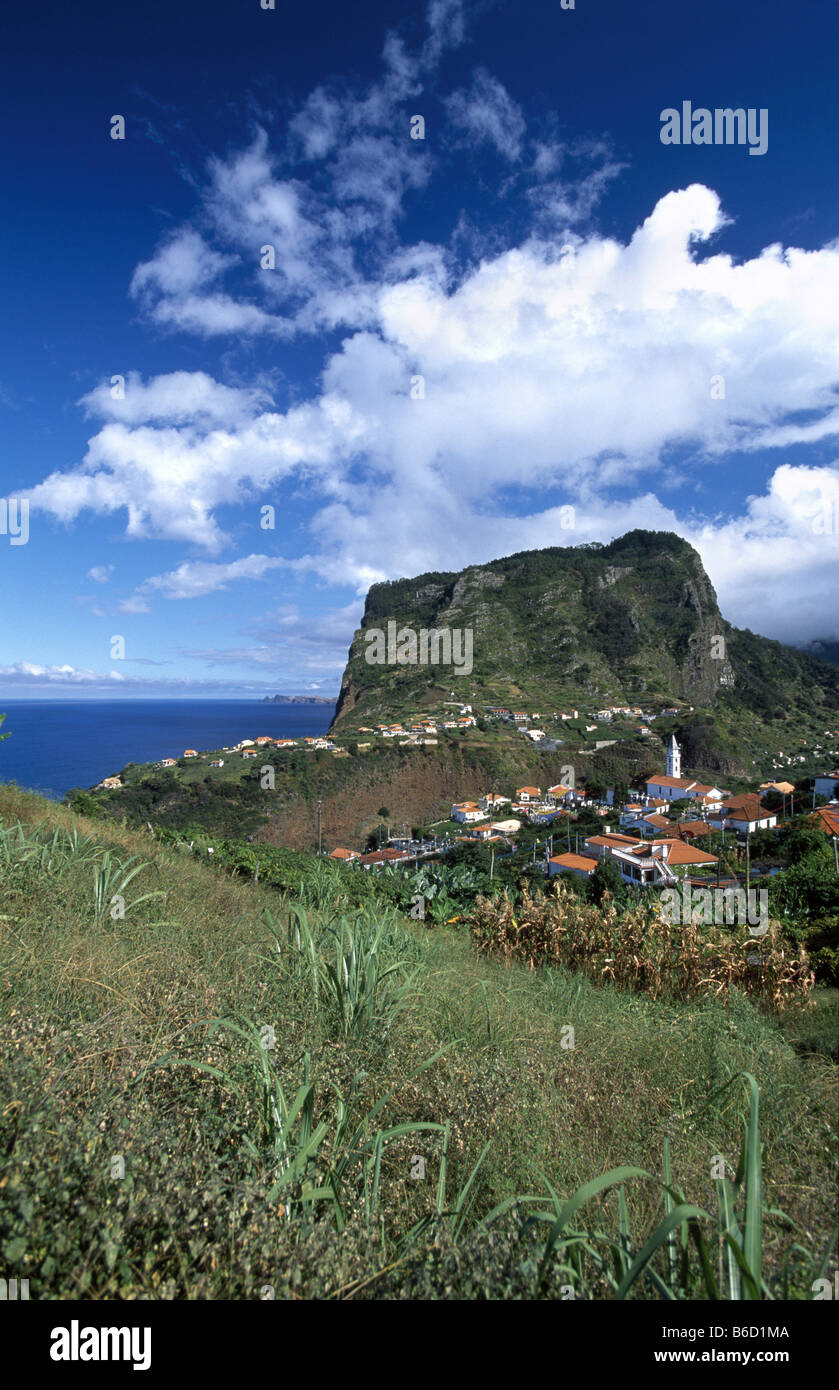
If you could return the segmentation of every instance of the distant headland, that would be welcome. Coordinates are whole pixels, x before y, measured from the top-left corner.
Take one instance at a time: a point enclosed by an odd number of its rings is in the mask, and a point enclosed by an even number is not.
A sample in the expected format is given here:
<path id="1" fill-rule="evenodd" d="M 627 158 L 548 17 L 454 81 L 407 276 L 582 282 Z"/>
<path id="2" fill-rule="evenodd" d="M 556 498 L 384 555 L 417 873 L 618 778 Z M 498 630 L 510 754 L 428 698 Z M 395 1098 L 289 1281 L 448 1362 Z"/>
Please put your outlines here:
<path id="1" fill-rule="evenodd" d="M 278 695 L 263 697 L 262 703 L 301 705 L 335 705 L 338 697 L 296 696 L 288 696 Z"/>

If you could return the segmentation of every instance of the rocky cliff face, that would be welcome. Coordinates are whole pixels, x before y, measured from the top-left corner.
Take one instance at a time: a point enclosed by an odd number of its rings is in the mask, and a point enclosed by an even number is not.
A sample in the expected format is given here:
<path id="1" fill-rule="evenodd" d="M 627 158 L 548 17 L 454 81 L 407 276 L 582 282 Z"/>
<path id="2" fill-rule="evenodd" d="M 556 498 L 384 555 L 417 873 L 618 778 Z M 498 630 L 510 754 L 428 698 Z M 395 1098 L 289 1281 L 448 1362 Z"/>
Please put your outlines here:
<path id="1" fill-rule="evenodd" d="M 522 702 L 556 709 L 571 701 L 637 704 L 657 700 L 710 706 L 720 689 L 736 685 L 736 673 L 725 651 L 729 627 L 722 618 L 713 588 L 697 553 L 688 544 L 667 533 L 633 532 L 608 546 L 582 546 L 527 552 L 456 573 L 436 574 L 373 586 L 368 595 L 362 626 L 352 640 L 334 724 L 365 723 L 459 697 L 472 704 Z M 471 633 L 473 670 L 457 672 L 455 664 L 368 663 L 368 634 L 375 629 L 385 632 L 390 621 L 398 632 L 444 629 Z"/>

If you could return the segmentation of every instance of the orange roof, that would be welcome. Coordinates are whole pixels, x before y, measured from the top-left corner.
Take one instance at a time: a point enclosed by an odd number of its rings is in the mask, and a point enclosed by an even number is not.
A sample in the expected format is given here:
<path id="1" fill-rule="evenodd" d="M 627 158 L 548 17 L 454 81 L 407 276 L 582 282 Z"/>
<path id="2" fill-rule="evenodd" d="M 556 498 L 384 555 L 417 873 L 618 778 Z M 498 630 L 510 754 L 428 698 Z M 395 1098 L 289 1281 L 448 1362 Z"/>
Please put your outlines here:
<path id="1" fill-rule="evenodd" d="M 409 857 L 397 850 L 388 847 L 384 849 L 375 851 L 363 856 L 361 862 L 366 865 L 371 864 L 388 862 Z"/>
<path id="2" fill-rule="evenodd" d="M 611 832 L 594 835 L 587 838 L 585 843 L 607 846 L 615 844 L 646 847 L 643 842 L 634 837 Z"/>
<path id="3" fill-rule="evenodd" d="M 541 795 L 541 789 L 537 787 L 527 786 L 516 788 L 516 795 L 519 796 L 523 794 L 533 795 L 537 796 Z"/>
<path id="4" fill-rule="evenodd" d="M 706 835 L 710 833 L 710 828 L 707 823 L 701 820 L 679 822 L 676 829 L 680 837 L 685 837 L 692 838 L 699 835 Z"/>
<path id="5" fill-rule="evenodd" d="M 332 859 L 339 859 L 344 860 L 358 857 L 358 852 L 341 848 L 336 848 L 328 855 Z"/>
<path id="6" fill-rule="evenodd" d="M 581 870 L 590 873 L 594 872 L 597 866 L 597 860 L 571 852 L 551 857 L 550 863 L 558 865 L 564 868 Z"/>
<path id="7" fill-rule="evenodd" d="M 770 811 L 760 803 L 759 796 L 753 793 L 747 793 L 729 798 L 722 809 L 724 814 L 736 819 L 755 821 L 777 814 Z"/>
<path id="8" fill-rule="evenodd" d="M 655 785 L 669 787 L 686 791 L 690 791 L 693 795 L 704 795 L 713 790 L 710 786 L 702 784 L 691 779 L 677 778 L 666 775 L 657 775 L 646 780 L 646 785 Z"/>
<path id="9" fill-rule="evenodd" d="M 672 865 L 703 864 L 718 863 L 717 857 L 677 839 L 667 839 L 655 840 L 651 842 L 652 846 L 669 845 L 668 862 Z"/>
<path id="10" fill-rule="evenodd" d="M 835 808 L 827 806 L 818 808 L 814 814 L 813 820 L 817 820 L 821 823 L 821 827 L 827 834 L 839 836 L 839 811 Z"/>

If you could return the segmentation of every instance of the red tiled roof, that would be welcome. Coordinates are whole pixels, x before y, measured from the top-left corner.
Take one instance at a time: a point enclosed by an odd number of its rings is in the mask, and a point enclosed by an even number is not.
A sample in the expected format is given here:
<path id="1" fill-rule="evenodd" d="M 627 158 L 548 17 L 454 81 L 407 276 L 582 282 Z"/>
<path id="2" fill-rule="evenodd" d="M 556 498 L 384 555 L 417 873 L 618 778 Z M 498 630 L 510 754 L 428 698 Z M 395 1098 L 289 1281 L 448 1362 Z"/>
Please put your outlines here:
<path id="1" fill-rule="evenodd" d="M 835 835 L 839 836 L 839 809 L 829 806 L 818 808 L 814 814 L 813 819 L 819 822 L 822 829 L 831 836 Z"/>
<path id="2" fill-rule="evenodd" d="M 390 862 L 408 857 L 400 851 L 390 848 L 375 851 L 363 856 L 361 860 L 362 864 L 372 864 Z"/>
<path id="3" fill-rule="evenodd" d="M 650 842 L 652 846 L 665 845 L 669 846 L 668 862 L 672 865 L 701 864 L 717 863 L 717 857 L 686 843 L 680 840 L 667 838 Z"/>
<path id="4" fill-rule="evenodd" d="M 722 808 L 722 814 L 732 818 L 747 821 L 757 821 L 776 814 L 761 804 L 758 796 L 752 792 L 729 798 Z"/>
<path id="5" fill-rule="evenodd" d="M 563 868 L 582 870 L 589 873 L 594 872 L 597 866 L 597 860 L 571 852 L 552 857 L 549 863 L 559 865 Z"/>
<path id="6" fill-rule="evenodd" d="M 628 845 L 633 846 L 643 845 L 643 841 L 639 841 L 637 837 L 629 836 L 611 832 L 603 833 L 587 837 L 585 844 L 593 844 L 607 846 L 616 844 L 620 846 Z"/>
<path id="7" fill-rule="evenodd" d="M 698 820 L 680 822 L 675 828 L 680 838 L 686 838 L 690 839 L 710 833 L 710 828 L 706 822 Z"/>
<path id="8" fill-rule="evenodd" d="M 646 779 L 646 786 L 655 785 L 680 789 L 697 796 L 706 794 L 713 790 L 710 786 L 685 778 L 677 778 L 666 775 L 657 775 Z"/>

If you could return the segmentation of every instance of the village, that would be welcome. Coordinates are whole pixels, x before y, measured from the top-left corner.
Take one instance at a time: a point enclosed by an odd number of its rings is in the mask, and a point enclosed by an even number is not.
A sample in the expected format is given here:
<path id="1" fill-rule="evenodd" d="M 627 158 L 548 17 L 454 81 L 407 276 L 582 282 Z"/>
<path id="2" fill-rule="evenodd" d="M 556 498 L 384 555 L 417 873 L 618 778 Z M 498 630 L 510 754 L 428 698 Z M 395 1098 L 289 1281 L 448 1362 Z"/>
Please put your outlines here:
<path id="1" fill-rule="evenodd" d="M 674 734 L 667 748 L 665 772 L 654 774 L 616 800 L 614 787 L 592 790 L 570 764 L 562 770 L 564 781 L 547 787 L 528 785 L 472 793 L 451 804 L 450 815 L 418 836 L 388 834 L 366 852 L 340 845 L 320 850 L 335 862 L 374 870 L 444 857 L 458 844 L 486 845 L 501 858 L 538 848 L 546 876 L 566 875 L 587 881 L 604 859 L 613 862 L 623 882 L 645 888 L 669 888 L 675 883 L 721 877 L 720 855 L 708 849 L 714 831 L 746 846 L 755 832 L 775 829 L 780 821 L 809 807 L 836 848 L 839 834 L 839 770 L 813 775 L 807 797 L 792 781 L 772 780 L 738 793 L 682 775 L 682 752 Z M 165 757 L 156 765 L 164 770 L 198 761 L 217 771 L 237 758 L 247 762 L 273 752 L 329 753 L 336 759 L 367 752 L 380 742 L 393 740 L 403 748 L 435 747 L 441 739 L 498 727 L 525 737 L 538 749 L 551 753 L 563 747 L 566 740 L 550 735 L 542 725 L 557 724 L 572 737 L 597 733 L 605 724 L 621 725 L 626 734 L 650 735 L 655 721 L 692 714 L 692 707 L 668 706 L 652 712 L 629 706 L 610 706 L 586 712 L 573 707 L 543 716 L 538 712 L 487 704 L 477 714 L 470 703 L 445 701 L 440 712 L 358 727 L 351 735 L 279 738 L 265 734 L 243 739 L 213 755 L 187 747 L 179 758 Z M 584 815 L 601 820 L 603 829 L 583 834 L 571 827 Z M 804 763 L 806 756 L 778 754 L 772 768 Z M 104 790 L 116 790 L 124 784 L 116 775 L 98 784 Z M 593 751 L 612 746 L 617 739 L 591 739 Z M 839 751 L 817 745 L 813 753 L 839 757 Z M 825 730 L 828 743 L 836 736 Z"/>
<path id="2" fill-rule="evenodd" d="M 678 882 L 720 875 L 720 858 L 701 846 L 713 831 L 747 842 L 756 831 L 775 829 L 781 817 L 803 809 L 792 782 L 762 782 L 756 791 L 737 794 L 681 775 L 681 751 L 674 735 L 668 747 L 666 772 L 646 779 L 641 790 L 631 790 L 625 803 L 616 805 L 613 788 L 600 800 L 589 795 L 584 785 L 519 786 L 508 797 L 494 791 L 452 804 L 450 820 L 463 828 L 462 834 L 423 846 L 420 842 L 392 837 L 385 848 L 365 854 L 337 846 L 329 858 L 370 868 L 415 861 L 424 854 L 441 853 L 453 843 L 480 843 L 497 847 L 499 854 L 516 852 L 518 836 L 524 824 L 550 829 L 543 846 L 547 875 L 567 874 L 584 880 L 590 877 L 604 858 L 613 862 L 624 882 L 646 888 L 671 887 Z M 820 828 L 833 840 L 835 853 L 839 842 L 839 769 L 813 779 L 812 804 Z M 603 831 L 583 837 L 571 830 L 572 818 L 586 808 L 604 820 Z M 568 849 L 554 855 L 553 842 L 567 836 Z M 764 794 L 781 803 L 780 811 L 762 804 Z M 814 809 L 817 798 L 828 803 Z M 574 832 L 575 848 L 569 846 Z"/>

